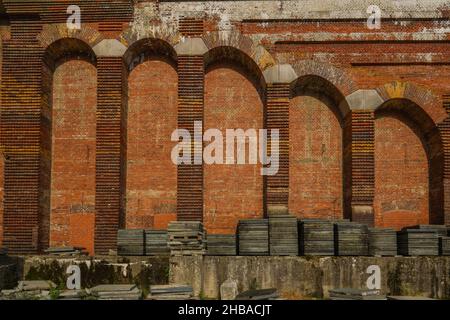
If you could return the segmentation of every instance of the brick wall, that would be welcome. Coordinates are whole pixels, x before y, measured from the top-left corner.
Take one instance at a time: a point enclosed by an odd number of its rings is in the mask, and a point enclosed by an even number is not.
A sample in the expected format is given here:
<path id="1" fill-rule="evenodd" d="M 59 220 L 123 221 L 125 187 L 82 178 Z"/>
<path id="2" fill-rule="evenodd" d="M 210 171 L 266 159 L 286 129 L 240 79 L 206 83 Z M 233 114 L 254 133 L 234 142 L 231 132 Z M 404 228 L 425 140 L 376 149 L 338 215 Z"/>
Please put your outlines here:
<path id="1" fill-rule="evenodd" d="M 127 123 L 127 167 L 126 190 L 126 227 L 131 229 L 140 228 L 165 228 L 169 219 L 176 220 L 177 167 L 171 162 L 171 151 L 175 143 L 171 142 L 171 134 L 177 127 L 177 73 L 173 66 L 167 61 L 153 59 L 140 64 L 130 72 L 129 79 L 129 93 Z"/>
<path id="2" fill-rule="evenodd" d="M 374 205 L 376 226 L 393 227 L 399 229 L 406 226 L 429 223 L 429 177 L 427 156 L 422 142 L 418 136 L 417 127 L 403 118 L 391 113 L 378 116 L 375 122 L 375 194 Z"/>
<path id="3" fill-rule="evenodd" d="M 297 96 L 291 100 L 289 119 L 290 139 L 289 180 L 290 184 L 289 193 L 289 211 L 299 217 L 310 218 L 341 218 L 343 214 L 343 195 L 342 136 L 342 129 L 337 116 L 333 110 L 315 97 L 307 96 Z"/>
<path id="4" fill-rule="evenodd" d="M 234 233 L 239 219 L 250 218 L 263 218 L 263 179 L 260 173 L 261 165 L 226 165 L 214 164 L 204 166 L 204 223 L 209 233 Z M 257 90 L 251 80 L 247 77 L 248 73 L 241 68 L 225 64 L 212 66 L 206 74 L 205 83 L 204 131 L 210 128 L 218 128 L 225 136 L 225 130 L 239 128 L 246 130 L 251 128 L 258 129 L 262 128 L 263 122 L 263 105 Z"/>
<path id="5" fill-rule="evenodd" d="M 52 134 L 51 206 L 50 221 L 50 246 L 74 245 L 83 246 L 93 252 L 93 240 L 94 226 L 93 219 L 95 212 L 95 178 L 96 118 L 96 94 L 97 78 L 95 66 L 82 60 L 70 60 L 58 66 L 53 75 Z M 78 231 L 84 228 L 84 232 Z"/>
<path id="6" fill-rule="evenodd" d="M 10 0 L 5 6 L 11 21 L 1 26 L 3 60 L 9 64 L 2 66 L 2 145 L 9 160 L 4 163 L 5 180 L 0 174 L 0 183 L 8 189 L 4 196 L 4 222 L 0 206 L 0 242 L 5 229 L 4 241 L 16 252 L 36 252 L 50 245 L 83 245 L 92 251 L 95 224 L 96 247 L 105 252 L 114 246 L 117 227 L 162 229 L 176 216 L 189 219 L 203 219 L 209 233 L 232 233 L 239 219 L 263 217 L 264 205 L 263 179 L 257 165 L 210 165 L 176 168 L 169 159 L 173 143 L 169 137 L 176 126 L 191 128 L 193 120 L 204 120 L 204 129 L 262 128 L 265 118 L 271 126 L 279 125 L 287 131 L 287 113 L 276 108 L 285 108 L 290 94 L 289 146 L 283 145 L 282 174 L 269 181 L 268 204 L 285 204 L 289 193 L 289 211 L 300 217 L 340 217 L 351 212 L 351 205 L 375 206 L 375 225 L 399 227 L 417 223 L 444 222 L 444 202 L 450 198 L 450 188 L 443 189 L 443 176 L 448 177 L 448 142 L 444 148 L 441 138 L 448 140 L 448 117 L 439 98 L 450 93 L 449 36 L 444 19 L 449 14 L 434 7 L 425 12 L 411 11 L 406 19 L 385 19 L 381 30 L 368 30 L 363 16 L 345 7 L 333 12 L 335 19 L 302 7 L 295 1 L 264 3 L 271 20 L 261 20 L 261 7 L 247 1 L 214 3 L 214 8 L 225 14 L 204 14 L 199 8 L 212 5 L 176 1 L 153 3 L 141 1 L 133 8 L 129 1 L 118 0 L 105 8 L 105 2 L 81 2 L 83 18 L 82 31 L 65 31 L 66 1 L 49 0 L 47 6 L 37 2 L 24 7 L 21 1 Z M 393 86 L 386 92 L 384 85 L 393 82 L 412 83 L 408 98 L 417 98 L 418 104 L 397 105 L 395 112 L 376 113 L 374 142 L 372 110 L 343 114 L 337 108 L 346 96 L 359 89 L 376 89 L 385 100 L 402 96 L 402 86 Z M 116 39 L 129 48 L 124 56 L 97 57 L 97 68 L 77 58 L 67 61 L 54 70 L 53 63 L 69 54 L 88 53 L 104 38 Z M 273 111 L 270 118 L 262 111 L 267 96 L 260 73 L 275 63 L 292 65 L 302 80 L 266 87 L 274 91 L 268 108 Z M 209 52 L 189 55 L 201 46 L 185 47 L 176 64 L 175 45 L 181 45 L 181 37 L 202 37 Z M 121 67 L 142 54 L 170 57 L 170 61 L 150 58 L 128 73 Z M 41 69 L 43 52 L 51 61 Z M 301 91 L 313 91 L 318 100 Z M 375 193 L 373 189 L 373 166 L 375 170 Z M 203 84 L 203 67 L 208 70 Z"/>
<path id="7" fill-rule="evenodd" d="M 5 156 L 2 149 L 2 151 L 0 155 L 0 246 L 2 245 L 3 239 L 3 206 L 4 184 L 4 164 Z M 1 80 L 2 73 L 3 51 L 3 42 L 0 36 L 0 78 Z M 1 36 L 3 32 L 0 32 Z M 1 100 L 1 95 L 0 97 L 0 102 Z"/>

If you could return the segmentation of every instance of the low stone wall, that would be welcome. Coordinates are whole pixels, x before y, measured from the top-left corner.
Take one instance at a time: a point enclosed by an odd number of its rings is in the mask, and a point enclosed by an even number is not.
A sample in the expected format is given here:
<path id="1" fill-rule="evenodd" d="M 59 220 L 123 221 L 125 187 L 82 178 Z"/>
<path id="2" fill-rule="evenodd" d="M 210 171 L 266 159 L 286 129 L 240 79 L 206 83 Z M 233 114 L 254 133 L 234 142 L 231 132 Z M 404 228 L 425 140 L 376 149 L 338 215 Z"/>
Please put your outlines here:
<path id="1" fill-rule="evenodd" d="M 58 286 L 65 288 L 67 277 L 66 270 L 69 265 L 75 264 L 80 267 L 81 275 L 81 284 L 82 288 L 89 288 L 101 284 L 137 284 L 143 291 L 147 291 L 150 284 L 164 284 L 168 282 L 169 266 L 169 257 L 128 257 L 100 256 L 92 258 L 90 257 L 66 257 L 44 256 L 27 256 L 23 257 L 17 257 L 19 274 L 20 279 L 27 280 L 51 280 Z"/>
<path id="2" fill-rule="evenodd" d="M 208 298 L 219 298 L 220 285 L 229 278 L 237 282 L 239 292 L 254 288 L 277 288 L 283 298 L 294 299 L 329 298 L 329 289 L 346 287 L 357 288 L 366 288 L 366 283 L 369 276 L 366 272 L 370 265 L 379 265 L 381 272 L 381 289 L 384 294 L 424 296 L 442 299 L 450 299 L 450 257 L 273 257 L 230 256 L 166 257 L 104 257 L 86 258 L 82 257 L 64 258 L 49 256 L 14 257 L 16 262 L 13 270 L 5 264 L 0 269 L 0 282 L 6 283 L 13 279 L 9 275 L 19 274 L 19 279 L 36 280 L 50 280 L 59 285 L 64 285 L 67 277 L 65 271 L 68 265 L 76 264 L 80 265 L 82 286 L 89 287 L 104 283 L 137 283 L 145 292 L 150 284 L 178 283 L 192 285 L 197 296 Z"/>
<path id="3" fill-rule="evenodd" d="M 252 288 L 277 288 L 282 296 L 289 299 L 329 298 L 328 289 L 348 287 L 361 289 L 366 288 L 366 283 L 369 276 L 366 272 L 369 265 L 378 265 L 381 270 L 381 289 L 384 294 L 424 296 L 442 299 L 450 299 L 450 257 L 261 257 L 239 256 L 225 257 L 211 256 L 197 257 L 171 257 L 169 283 L 179 283 L 192 284 L 195 294 L 210 298 L 219 298 L 220 286 L 228 278 L 237 281 L 239 292 Z"/>

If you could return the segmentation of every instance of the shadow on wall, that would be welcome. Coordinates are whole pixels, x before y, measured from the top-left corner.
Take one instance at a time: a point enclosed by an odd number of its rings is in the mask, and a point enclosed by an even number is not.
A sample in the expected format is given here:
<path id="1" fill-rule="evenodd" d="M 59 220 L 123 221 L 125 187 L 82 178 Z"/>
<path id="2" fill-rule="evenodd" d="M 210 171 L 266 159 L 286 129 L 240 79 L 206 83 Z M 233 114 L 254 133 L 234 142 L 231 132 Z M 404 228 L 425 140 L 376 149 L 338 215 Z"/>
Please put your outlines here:
<path id="1" fill-rule="evenodd" d="M 406 99 L 395 99 L 387 102 L 377 110 L 375 124 L 375 195 L 374 204 L 376 225 L 394 227 L 398 229 L 407 226 L 422 224 L 444 224 L 443 205 L 443 150 L 442 141 L 438 130 L 432 121 L 419 106 Z"/>

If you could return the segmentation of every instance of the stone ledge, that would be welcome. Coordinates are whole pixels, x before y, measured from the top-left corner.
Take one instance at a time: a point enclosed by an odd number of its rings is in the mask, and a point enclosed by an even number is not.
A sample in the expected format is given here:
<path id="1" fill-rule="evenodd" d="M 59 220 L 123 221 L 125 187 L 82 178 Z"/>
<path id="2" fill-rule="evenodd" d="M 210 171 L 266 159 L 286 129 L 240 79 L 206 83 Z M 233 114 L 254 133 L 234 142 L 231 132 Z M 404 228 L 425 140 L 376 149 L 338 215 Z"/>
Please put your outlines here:
<path id="1" fill-rule="evenodd" d="M 314 298 L 325 299 L 329 297 L 328 290 L 335 288 L 347 288 L 365 289 L 368 276 L 366 272 L 368 267 L 372 265 L 378 265 L 381 270 L 381 290 L 383 294 L 414 296 L 423 296 L 442 299 L 450 299 L 450 257 L 315 257 L 241 256 L 200 256 L 198 257 L 172 257 L 170 261 L 170 283 L 184 283 L 192 285 L 197 296 L 201 291 L 207 298 L 218 298 L 220 294 L 220 286 L 225 280 L 230 279 L 237 281 L 239 292 L 247 290 L 253 285 L 263 288 L 277 288 L 281 295 L 291 299 Z"/>

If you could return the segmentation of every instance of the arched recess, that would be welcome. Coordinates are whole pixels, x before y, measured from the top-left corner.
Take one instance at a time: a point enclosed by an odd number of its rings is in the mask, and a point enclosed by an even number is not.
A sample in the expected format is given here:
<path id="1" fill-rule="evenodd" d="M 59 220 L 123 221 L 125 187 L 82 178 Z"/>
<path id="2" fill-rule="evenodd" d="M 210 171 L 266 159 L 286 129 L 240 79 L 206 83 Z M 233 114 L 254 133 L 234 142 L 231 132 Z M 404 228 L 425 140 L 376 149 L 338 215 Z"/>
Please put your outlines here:
<path id="1" fill-rule="evenodd" d="M 177 166 L 171 161 L 171 151 L 174 144 L 171 140 L 171 134 L 177 127 L 177 105 L 178 89 L 177 58 L 174 50 L 167 42 L 157 39 L 143 39 L 131 44 L 124 56 L 129 71 L 128 78 L 128 102 L 124 140 L 126 144 L 125 197 L 126 202 L 125 227 L 131 229 L 139 228 L 154 229 L 165 229 L 170 221 L 176 220 L 177 194 Z"/>
<path id="2" fill-rule="evenodd" d="M 42 81 L 41 166 L 40 190 L 41 220 L 39 226 L 40 244 L 42 249 L 51 246 L 73 246 L 84 247 L 92 254 L 94 249 L 95 193 L 96 112 L 97 88 L 96 58 L 90 46 L 81 40 L 72 38 L 65 38 L 52 43 L 47 47 L 43 58 Z"/>
<path id="3" fill-rule="evenodd" d="M 440 133 L 432 118 L 417 104 L 408 99 L 402 98 L 395 98 L 385 102 L 375 111 L 375 191 L 374 206 L 375 214 L 375 225 L 393 227 L 397 229 L 418 224 L 439 224 L 444 222 L 443 207 L 443 181 L 444 159 L 442 140 Z"/>
<path id="4" fill-rule="evenodd" d="M 345 146 L 350 142 L 345 139 L 346 116 L 349 112 L 349 107 L 342 92 L 327 79 L 317 75 L 305 75 L 298 78 L 292 85 L 292 94 L 289 111 L 289 212 L 299 217 L 306 218 L 324 218 L 331 219 L 342 218 L 349 208 L 344 193 L 344 186 L 348 186 L 349 178 L 349 169 L 344 160 L 344 154 Z"/>
<path id="5" fill-rule="evenodd" d="M 245 131 L 251 129 L 258 135 L 258 130 L 264 128 L 264 110 L 265 100 L 264 95 L 265 83 L 261 71 L 256 63 L 245 53 L 235 48 L 223 46 L 212 49 L 205 54 L 205 74 L 204 130 L 213 129 L 218 129 L 224 137 L 223 145 L 223 162 L 229 156 L 236 160 L 232 155 L 227 155 L 225 143 L 226 137 L 226 129 L 241 129 Z M 263 177 L 260 171 L 261 167 L 259 157 L 256 164 L 249 164 L 249 141 L 246 137 L 245 146 L 245 164 L 207 164 L 203 165 L 204 179 L 204 223 L 209 233 L 218 234 L 234 233 L 239 219 L 263 217 Z M 208 146 L 210 142 L 204 142 L 204 147 Z"/>

